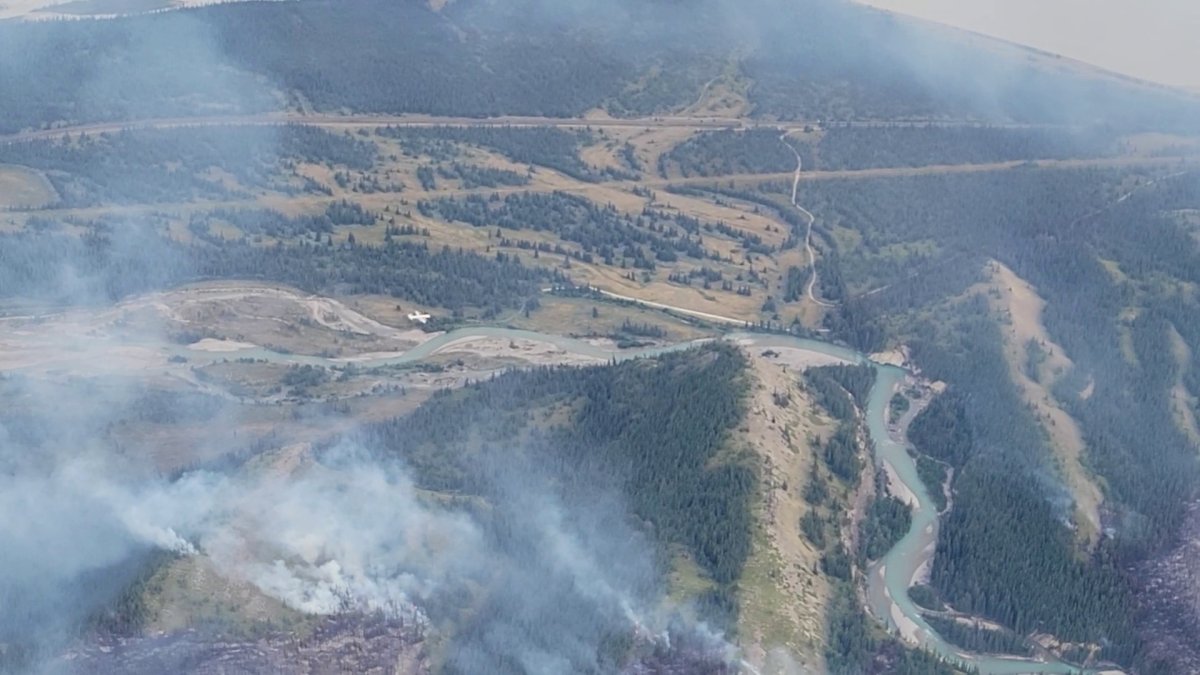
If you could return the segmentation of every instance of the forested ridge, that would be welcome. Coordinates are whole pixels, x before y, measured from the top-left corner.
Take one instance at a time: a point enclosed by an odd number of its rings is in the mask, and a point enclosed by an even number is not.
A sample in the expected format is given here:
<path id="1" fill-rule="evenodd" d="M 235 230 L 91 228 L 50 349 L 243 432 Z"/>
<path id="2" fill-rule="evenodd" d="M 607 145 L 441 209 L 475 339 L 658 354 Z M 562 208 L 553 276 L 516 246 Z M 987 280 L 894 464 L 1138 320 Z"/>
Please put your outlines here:
<path id="1" fill-rule="evenodd" d="M 875 380 L 875 367 L 839 365 L 809 368 L 802 377 L 818 408 L 830 414 L 838 425 L 828 438 L 819 440 L 814 449 L 820 461 L 815 463 L 801 494 L 809 508 L 799 524 L 802 534 L 821 554 L 820 570 L 830 582 L 833 594 L 825 615 L 826 639 L 824 654 L 828 672 L 838 675 L 856 675 L 860 673 L 879 673 L 947 675 L 958 671 L 926 651 L 906 649 L 898 640 L 885 634 L 860 605 L 858 585 L 866 568 L 903 537 L 912 523 L 909 507 L 887 494 L 882 481 L 877 479 L 877 493 L 869 504 L 857 534 L 858 550 L 848 552 L 843 544 L 842 529 L 852 506 L 834 494 L 841 491 L 852 496 L 859 485 L 860 471 L 873 471 L 867 447 L 863 412 Z"/>
<path id="2" fill-rule="evenodd" d="M 958 117 L 1070 124 L 1079 109 L 1122 128 L 1194 129 L 1195 103 L 1169 92 L 1138 87 L 1138 104 L 1129 104 L 1130 83 L 1057 71 L 954 41 L 916 24 L 895 21 L 867 9 L 829 0 L 756 0 L 733 11 L 715 0 L 696 0 L 683 9 L 673 2 L 562 5 L 524 1 L 501 3 L 460 0 L 436 12 L 418 0 L 307 0 L 288 3 L 241 3 L 102 21 L 56 21 L 0 28 L 0 90 L 10 93 L 0 104 L 0 128 L 11 131 L 55 123 L 304 108 L 371 113 L 424 113 L 454 116 L 536 115 L 577 116 L 600 107 L 618 114 L 651 114 L 685 107 L 724 63 L 737 62 L 755 115 L 772 118 L 824 120 Z M 931 64 L 916 54 L 916 44 L 941 55 Z M 930 69 L 939 73 L 938 87 L 929 86 Z M 743 47 L 750 36 L 759 47 L 746 53 Z"/>
<path id="3" fill-rule="evenodd" d="M 295 172 L 295 165 L 304 162 L 362 170 L 371 169 L 376 159 L 376 146 L 358 138 L 304 125 L 271 126 L 226 126 L 140 130 L 98 134 L 63 135 L 60 139 L 0 144 L 0 163 L 18 164 L 43 172 L 58 192 L 60 207 L 82 207 L 103 204 L 138 204 L 209 199 L 243 198 L 258 190 L 270 189 L 292 194 L 329 191 Z M 214 172 L 232 177 L 233 185 Z"/>
<path id="4" fill-rule="evenodd" d="M 912 431 L 919 450 L 955 467 L 954 507 L 943 524 L 933 581 L 956 609 L 981 614 L 1023 632 L 1037 630 L 1103 645 L 1099 657 L 1161 673 L 1172 672 L 1169 658 L 1149 652 L 1128 566 L 1172 541 L 1187 501 L 1197 494 L 1196 448 L 1177 421 L 1178 381 L 1195 392 L 1193 371 L 1180 365 L 1173 334 L 1195 346 L 1197 306 L 1190 291 L 1200 266 L 1193 212 L 1198 203 L 1196 175 L 1183 167 L 1152 172 L 1087 170 L 1062 172 L 1022 168 L 981 176 L 946 176 L 802 184 L 800 202 L 818 215 L 820 297 L 840 303 L 825 318 L 826 328 L 863 350 L 879 349 L 891 340 L 904 340 L 926 376 L 952 383 L 951 393 L 919 418 Z M 1106 482 L 1105 523 L 1112 528 L 1096 549 L 1081 554 L 1070 526 L 1071 500 L 1053 463 L 1048 438 L 1015 389 L 1001 350 L 1001 332 L 1009 319 L 995 313 L 983 297 L 989 258 L 1008 265 L 1046 300 L 1045 326 L 1076 366 L 1050 380 L 1055 396 L 1083 428 L 1086 466 Z M 778 182 L 761 195 L 722 189 L 723 194 L 770 204 L 784 201 L 790 186 Z M 939 494 L 944 469 L 925 459 L 923 474 Z"/>
<path id="5" fill-rule="evenodd" d="M 922 376 L 948 385 L 910 427 L 920 474 L 942 508 L 941 484 L 952 467 L 952 506 L 941 522 L 930 587 L 914 592 L 931 605 L 1000 622 L 1007 631 L 976 630 L 942 617 L 931 622 L 952 642 L 968 649 L 1024 651 L 1033 632 L 1094 647 L 1098 658 L 1147 675 L 1172 673 L 1149 649 L 1136 569 L 1175 541 L 1186 503 L 1198 497 L 1200 460 L 1179 409 L 1200 415 L 1200 292 L 1200 181 L 1193 164 L 1040 169 L 1034 160 L 1195 154 L 1195 137 L 1139 138 L 1133 132 L 1196 133 L 1200 103 L 1176 93 L 1037 65 L 1030 54 L 1000 55 L 837 0 L 547 2 L 458 0 L 436 12 L 419 0 L 301 0 L 287 3 L 241 3 L 101 21 L 0 25 L 0 134 L 96 121 L 288 112 L 319 115 L 543 116 L 572 119 L 567 126 L 371 126 L 336 132 L 300 125 L 175 126 L 0 143 L 0 164 L 22 167 L 54 189 L 48 207 L 16 205 L 0 225 L 0 299 L 98 303 L 205 279 L 258 279 L 329 295 L 381 294 L 464 319 L 506 324 L 538 308 L 543 289 L 580 279 L 647 300 L 780 324 L 870 353 L 905 344 Z M 514 499 L 513 474 L 577 507 L 618 495 L 620 521 L 654 550 L 655 578 L 635 590 L 655 595 L 673 561 L 694 562 L 700 580 L 695 612 L 730 637 L 737 626 L 739 583 L 758 527 L 751 506 L 762 468 L 740 444 L 746 382 L 744 353 L 722 344 L 604 367 L 513 372 L 434 397 L 409 416 L 368 424 L 351 439 L 412 471 L 418 486 L 479 518 L 488 537 L 519 550 L 529 502 Z M 869 367 L 837 366 L 794 375 L 833 425 L 810 439 L 813 469 L 795 490 L 808 506 L 795 524 L 832 593 L 816 645 L 833 673 L 949 673 L 950 667 L 885 635 L 858 601 L 862 572 L 906 533 L 913 517 L 878 476 L 857 533 L 845 533 L 850 493 L 872 468 L 862 416 L 875 374 Z M 1015 382 L 1006 351 L 1012 326 L 993 260 L 1047 303 L 1036 321 L 1069 366 L 1043 373 L 1048 346 L 1033 340 L 1021 368 L 1082 430 L 1080 467 L 1104 495 L 1095 541 L 1085 540 L 1047 422 Z M 493 623 L 518 623 L 500 594 L 482 599 L 466 594 L 430 611 L 456 629 L 445 639 L 486 648 Z M 1008 162 L 1014 168 L 974 173 L 873 172 L 800 181 L 796 201 L 813 214 L 814 263 L 804 249 L 809 217 L 791 204 L 797 152 L 806 172 Z M 593 611 L 564 570 L 546 570 L 546 587 L 569 599 L 549 614 L 566 621 Z M 599 330 L 623 349 L 675 334 L 628 318 Z M 606 668 L 627 656 L 626 616 L 602 615 Z M 329 383 L 329 372 L 303 365 L 279 376 L 293 393 Z M 190 400 L 197 418 L 174 418 L 158 402 L 137 400 L 144 420 L 203 422 L 208 403 Z M 754 121 L 746 129 L 692 132 L 727 115 Z M 604 115 L 652 117 L 599 130 L 585 126 Z M 651 192 L 683 175 L 673 206 Z M 479 672 L 466 661 L 444 664 L 447 673 Z M 111 619 L 141 612 L 130 596 Z M 779 173 L 772 183 L 734 174 Z M 815 270 L 817 304 L 806 291 Z"/>
<path id="6" fill-rule="evenodd" d="M 943 523 L 932 583 L 953 608 L 989 617 L 1022 634 L 1041 629 L 1067 640 L 1102 644 L 1101 658 L 1139 665 L 1144 657 L 1127 566 L 1169 541 L 1198 475 L 1193 449 L 1172 416 L 1172 387 L 1196 385 L 1197 373 L 1176 362 L 1171 336 L 1197 345 L 1196 299 L 1185 289 L 1200 281 L 1192 213 L 1200 204 L 1193 174 L 1115 170 L 1052 171 L 1023 167 L 1005 172 L 804 184 L 802 202 L 821 215 L 818 230 L 820 296 L 840 304 L 827 313 L 824 325 L 836 338 L 868 351 L 902 339 L 925 374 L 952 386 L 913 426 L 918 450 L 955 467 L 954 508 Z M 387 225 L 381 245 L 331 238 L 339 226 L 382 227 L 392 212 L 375 213 L 346 198 L 328 202 L 323 212 L 294 217 L 269 209 L 220 209 L 190 216 L 191 244 L 165 238 L 166 220 L 145 231 L 119 220 L 31 219 L 26 233 L 0 235 L 0 296 L 35 296 L 72 278 L 72 291 L 103 300 L 205 278 L 250 278 L 284 282 L 316 293 L 384 293 L 457 312 L 476 307 L 484 319 L 530 306 L 544 284 L 566 282 L 563 271 L 525 264 L 543 252 L 647 271 L 682 258 L 703 261 L 705 237 L 732 237 L 754 256 L 778 253 L 747 232 L 651 207 L 636 216 L 562 192 L 424 199 L 413 206 L 424 217 L 487 229 L 501 247 L 531 248 L 532 254 L 477 253 L 439 245 L 413 224 Z M 1109 533 L 1094 550 L 1082 551 L 1069 527 L 1071 510 L 1046 437 L 1012 383 L 1001 349 L 1003 320 L 986 301 L 985 260 L 1004 262 L 1047 299 L 1046 328 L 1074 360 L 1075 370 L 1058 374 L 1054 393 L 1085 431 L 1087 467 L 1105 479 Z M 855 410 L 863 405 L 873 377 L 869 371 L 836 368 L 813 372 L 805 383 L 840 423 L 816 448 L 827 474 L 814 475 L 806 495 L 823 504 L 821 481 L 852 483 L 864 468 Z M 832 520 L 814 515 L 796 524 L 823 553 L 821 568 L 843 595 L 853 591 L 851 568 L 884 553 L 908 526 L 907 509 L 888 497 L 869 505 L 858 551 L 842 550 Z M 726 623 L 736 611 L 734 584 L 748 548 L 730 529 L 696 530 L 673 510 L 655 522 L 692 553 L 718 586 L 704 598 L 705 608 Z M 141 147 L 136 132 L 101 138 L 94 154 L 91 139 L 44 142 L 22 158 L 54 175 L 70 173 L 73 157 L 150 157 L 160 172 L 169 163 L 162 136 Z M 523 142 L 540 144 L 544 165 L 579 157 L 575 137 L 504 129 L 496 136 L 388 135 L 415 152 L 439 143 L 475 145 L 516 157 Z M 866 666 L 889 648 L 845 597 L 832 605 L 829 660 L 845 673 Z M 366 167 L 375 157 L 357 137 L 322 132 L 291 141 L 290 160 Z M 714 476 L 690 477 L 681 497 L 745 529 L 751 521 L 728 501 L 708 501 L 714 485 L 733 490 L 751 478 L 745 465 L 733 463 Z M 634 434 L 615 440 L 581 422 L 577 429 L 650 453 L 638 438 L 667 442 L 635 415 L 648 406 L 635 405 L 581 409 Z M 159 198 L 136 185 L 60 176 L 59 190 L 79 200 Z M 268 176 L 270 150 L 251 138 L 236 158 Z M 664 507 L 660 484 L 633 487 L 631 499 L 648 511 Z M 209 169 L 222 159 L 218 146 L 186 155 L 189 170 Z M 519 230 L 550 233 L 579 249 L 515 239 Z M 763 193 L 737 194 L 781 209 L 783 185 L 768 185 Z M 803 301 L 804 269 L 794 268 L 792 289 L 779 297 L 786 303 Z M 76 175 L 106 177 L 110 163 L 86 161 Z M 733 284 L 718 272 L 699 272 L 705 283 Z M 222 225 L 236 226 L 247 238 L 226 241 Z M 276 188 L 247 168 L 243 181 Z M 451 480 L 450 468 L 437 467 L 429 480 Z M 206 149 L 205 135 L 187 132 L 187 142 Z M 287 242 L 262 246 L 262 237 L 289 238 Z M 189 199 L 190 183 L 171 189 Z M 464 491 L 460 478 L 441 489 Z M 961 635 L 971 643 L 991 636 Z M 603 388 L 586 396 L 614 396 Z"/>
<path id="7" fill-rule="evenodd" d="M 665 175 L 668 165 L 675 165 L 684 177 L 698 176 L 716 176 L 743 173 L 779 173 L 795 170 L 797 158 L 780 137 L 780 133 L 772 128 L 744 131 L 702 132 L 691 137 L 676 146 L 660 160 L 660 173 Z"/>
<path id="8" fill-rule="evenodd" d="M 1079 559 L 1071 531 L 1063 526 L 1063 496 L 1052 496 L 1036 477 L 1049 475 L 1049 450 L 1037 423 L 1018 397 L 1000 352 L 1000 337 L 984 306 L 977 302 L 973 312 L 956 320 L 945 332 L 971 349 L 941 356 L 930 353 L 923 342 L 914 346 L 914 355 L 931 366 L 930 374 L 955 382 L 957 388 L 936 401 L 914 424 L 910 435 L 917 449 L 956 467 L 955 502 L 940 531 L 932 582 L 955 609 L 991 617 L 1023 635 L 1039 627 L 1070 641 L 1104 639 L 1112 645 L 1106 656 L 1126 662 L 1135 652 L 1136 639 L 1127 611 L 1132 599 L 1114 558 L 1111 541 L 1084 560 Z"/>
<path id="9" fill-rule="evenodd" d="M 1170 541 L 1180 522 L 1183 504 L 1195 495 L 1198 473 L 1196 450 L 1172 416 L 1171 390 L 1182 374 L 1169 342 L 1173 330 L 1195 345 L 1196 301 L 1175 289 L 1195 283 L 1200 256 L 1188 222 L 1176 215 L 1198 204 L 1193 174 L 1173 175 L 1151 185 L 1151 177 L 1115 171 L 1046 172 L 1020 169 L 984 177 L 958 176 L 806 185 L 806 203 L 826 218 L 821 226 L 827 247 L 821 289 L 844 302 L 826 321 L 843 338 L 869 349 L 885 334 L 899 334 L 912 348 L 912 356 L 927 376 L 951 383 L 951 390 L 915 421 L 911 435 L 918 450 L 955 467 L 954 506 L 942 525 L 933 583 L 956 609 L 982 614 L 1024 633 L 1038 628 L 1070 640 L 1102 642 L 1101 657 L 1137 665 L 1145 656 L 1126 565 Z M 1003 317 L 996 316 L 978 284 L 987 258 L 1001 261 L 1031 283 L 1046 301 L 1045 327 L 1075 363 L 1074 371 L 1058 374 L 1053 392 L 1083 429 L 1087 466 L 1106 481 L 1111 536 L 1082 557 L 1068 523 L 1071 502 L 1051 461 L 1050 443 L 1013 384 L 1002 350 Z M 842 228 L 859 236 L 854 246 L 843 246 Z"/>
<path id="10" fill-rule="evenodd" d="M 1150 281 L 1165 278 L 1195 284 L 1200 267 L 1200 253 L 1184 224 L 1171 214 L 1199 201 L 1194 174 L 1184 174 L 1150 186 L 1147 178 L 1112 172 L 1052 172 L 1016 170 L 989 177 L 946 177 L 861 183 L 855 192 L 835 184 L 814 186 L 811 195 L 830 206 L 829 226 L 852 228 L 862 236 L 861 245 L 836 257 L 842 278 L 867 280 L 858 289 L 888 288 L 843 310 L 896 316 L 965 291 L 986 258 L 998 259 L 1034 285 L 1048 302 L 1044 323 L 1077 365 L 1077 372 L 1061 379 L 1062 399 L 1082 421 L 1099 472 L 1109 478 L 1121 501 L 1170 531 L 1197 469 L 1187 440 L 1169 417 L 1165 399 L 1177 371 L 1165 342 L 1169 323 L 1184 335 L 1195 335 L 1194 302 Z M 951 355 L 997 343 L 998 338 L 972 331 L 945 331 L 931 342 L 930 325 L 917 320 L 914 325 L 923 365 L 940 368 Z M 1139 308 L 1138 319 L 1127 325 L 1138 360 L 1134 366 L 1123 352 L 1124 310 L 1131 306 Z M 966 326 L 977 325 L 969 318 L 987 311 L 969 303 L 958 305 Z M 1157 461 L 1129 461 L 1131 448 L 1145 448 Z M 1096 395 L 1084 399 L 1078 396 L 1088 378 L 1094 378 Z M 937 209 L 918 195 L 925 190 L 938 193 Z M 1103 261 L 1115 263 L 1127 280 L 1116 280 Z M 921 262 L 914 272 L 906 272 L 897 264 L 903 259 L 906 267 Z M 921 253 L 907 253 L 905 245 L 920 244 Z M 985 366 L 976 360 L 968 364 L 973 373 Z M 1143 530 L 1152 540 L 1158 526 Z M 1030 447 L 1032 439 L 1015 444 Z"/>
<path id="11" fill-rule="evenodd" d="M 746 357 L 732 345 L 714 344 L 652 358 L 590 367 L 546 367 L 512 371 L 455 390 L 443 389 L 410 414 L 369 423 L 320 443 L 315 460 L 335 471 L 345 462 L 363 462 L 410 476 L 426 505 L 450 519 L 468 519 L 492 557 L 485 560 L 450 560 L 449 565 L 480 566 L 481 576 L 465 584 L 451 573 L 421 592 L 422 617 L 438 627 L 440 644 L 428 646 L 440 672 L 470 675 L 481 672 L 518 675 L 539 671 L 512 654 L 514 642 L 548 648 L 560 631 L 527 629 L 517 638 L 506 627 L 553 621 L 581 638 L 555 662 L 570 672 L 624 673 L 636 659 L 675 661 L 670 652 L 682 647 L 705 657 L 682 673 L 726 673 L 724 653 L 711 654 L 713 639 L 672 622 L 669 643 L 636 622 L 658 611 L 672 557 L 684 551 L 714 584 L 693 609 L 718 630 L 731 629 L 736 617 L 734 588 L 750 548 L 750 499 L 758 478 L 748 457 L 730 451 L 733 431 L 744 413 Z M 113 631 L 136 630 L 129 622 L 145 616 L 144 598 L 135 591 L 122 598 L 105 618 Z M 296 381 L 314 378 L 322 369 L 298 365 L 287 372 Z M 515 602 L 514 594 L 530 595 L 525 603 Z"/>
<path id="12" fill-rule="evenodd" d="M 830 125 L 815 143 L 801 143 L 812 155 L 811 168 L 830 170 L 1004 162 L 1018 160 L 1085 158 L 1109 155 L 1116 151 L 1114 139 L 1103 129 L 1080 131 L 1065 129 L 1018 129 L 981 126 L 948 127 L 932 125 L 894 125 L 856 126 L 848 125 Z"/>
<path id="13" fill-rule="evenodd" d="M 804 170 L 852 170 L 940 165 L 997 163 L 1019 160 L 1072 159 L 1105 156 L 1117 152 L 1117 142 L 1108 130 L 1102 129 L 1084 131 L 1007 128 L 983 125 L 953 126 L 905 123 L 861 125 L 833 123 L 805 129 L 806 133 L 781 138 L 779 131 L 771 129 L 701 132 L 673 148 L 663 159 L 663 167 L 675 166 L 683 176 L 714 176 L 744 173 L 783 173 L 796 169 L 796 152 L 800 152 Z"/>
<path id="14" fill-rule="evenodd" d="M 511 466 L 529 462 L 554 481 L 555 490 L 566 496 L 608 486 L 618 487 L 633 515 L 642 520 L 660 543 L 683 545 L 717 585 L 713 605 L 736 611 L 724 598 L 738 578 L 749 551 L 751 530 L 749 499 L 756 477 L 748 458 L 722 453 L 742 412 L 744 356 L 733 346 L 715 345 L 701 349 L 606 367 L 541 369 L 511 372 L 493 380 L 436 397 L 413 414 L 367 427 L 362 433 L 369 448 L 402 459 L 414 472 L 418 484 L 429 489 L 487 497 L 494 480 L 491 468 L 500 457 Z M 541 413 L 548 407 L 566 412 L 556 423 L 546 423 Z"/>
<path id="15" fill-rule="evenodd" d="M 1191 392 L 1197 378 L 1180 360 L 1175 335 L 1195 346 L 1198 309 L 1192 291 L 1200 264 L 1193 213 L 1199 204 L 1196 174 L 1184 166 L 1153 171 L 1102 170 L 1048 171 L 1025 167 L 988 174 L 802 183 L 799 201 L 816 214 L 820 297 L 838 304 L 823 320 L 833 334 L 867 352 L 903 340 L 925 376 L 951 383 L 951 390 L 918 419 L 911 433 L 918 450 L 955 468 L 954 505 L 942 526 L 932 582 L 956 609 L 992 618 L 1022 634 L 1042 630 L 1063 638 L 1102 645 L 1098 657 L 1156 672 L 1172 672 L 1169 659 L 1150 653 L 1129 570 L 1131 563 L 1172 542 L 1186 502 L 1197 495 L 1197 450 L 1178 422 L 1179 381 Z M 1081 552 L 1071 521 L 1072 502 L 1053 459 L 1048 436 L 1015 387 L 1002 350 L 1002 332 L 1013 318 L 996 312 L 988 302 L 989 259 L 1006 265 L 1046 300 L 1044 326 L 1075 366 L 1043 382 L 1083 429 L 1086 467 L 1104 481 L 1106 534 L 1096 548 Z M 718 187 L 719 194 L 776 206 L 786 201 L 791 185 L 778 181 L 758 193 Z M 925 459 L 922 473 L 936 493 L 945 470 Z M 909 152 L 904 143 L 885 146 L 885 152 Z"/>

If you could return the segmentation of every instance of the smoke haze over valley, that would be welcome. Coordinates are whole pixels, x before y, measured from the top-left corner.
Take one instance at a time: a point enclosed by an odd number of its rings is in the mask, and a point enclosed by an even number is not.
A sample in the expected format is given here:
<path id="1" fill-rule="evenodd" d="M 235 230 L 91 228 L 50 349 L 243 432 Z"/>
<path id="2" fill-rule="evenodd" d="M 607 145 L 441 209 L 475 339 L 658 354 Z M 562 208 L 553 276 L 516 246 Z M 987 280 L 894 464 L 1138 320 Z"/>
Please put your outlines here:
<path id="1" fill-rule="evenodd" d="M 1200 98 L 1031 50 L 840 0 L 454 0 L 308 0 L 177 5 L 149 0 L 85 0 L 48 7 L 0 2 L 0 576 L 0 673 L 515 673 L 721 674 L 1185 673 L 1200 670 L 1200 565 L 1193 554 L 1200 525 Z M 1003 38 L 1031 21 L 975 15 Z M 1174 9 L 1146 10 L 1148 20 L 1171 22 Z"/>
<path id="2" fill-rule="evenodd" d="M 1200 79 L 1191 65 L 1198 57 L 1192 37 L 1200 26 L 1200 8 L 1185 0 L 1154 0 L 1150 2 L 1091 2 L 1084 0 L 1055 0 L 1048 2 L 1035 2 L 1031 0 L 974 0 L 970 2 L 943 0 L 870 0 L 866 4 L 939 22 L 1015 42 L 1072 58 L 1130 76 L 1168 85 L 1192 89 L 1200 88 Z"/>

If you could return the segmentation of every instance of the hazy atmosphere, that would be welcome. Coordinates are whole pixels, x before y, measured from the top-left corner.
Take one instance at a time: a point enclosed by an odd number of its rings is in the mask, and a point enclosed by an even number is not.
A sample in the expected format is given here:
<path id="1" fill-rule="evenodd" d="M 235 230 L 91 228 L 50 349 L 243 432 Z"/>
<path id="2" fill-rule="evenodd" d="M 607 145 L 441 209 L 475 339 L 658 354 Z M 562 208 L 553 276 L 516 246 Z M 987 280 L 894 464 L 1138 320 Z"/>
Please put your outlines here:
<path id="1" fill-rule="evenodd" d="M 1189 0 L 857 0 L 865 4 L 927 19 L 1034 47 L 1090 63 L 1119 73 L 1168 85 L 1200 90 L 1200 39 L 1200 4 Z"/>
<path id="2" fill-rule="evenodd" d="M 843 0 L 303 0 L 287 1 L 21 0 L 0 9 L 0 675 L 204 673 L 428 675 L 1166 675 L 1200 673 L 1200 98 Z M 1134 23 L 1098 11 L 1073 24 L 1045 7 L 1037 22 L 1010 3 L 989 20 L 976 3 L 974 18 L 994 26 L 1076 26 L 1070 40 L 1098 54 Z M 1175 34 L 1147 25 L 1126 51 L 1149 65 Z M 1154 19 L 1181 31 L 1187 8 Z"/>

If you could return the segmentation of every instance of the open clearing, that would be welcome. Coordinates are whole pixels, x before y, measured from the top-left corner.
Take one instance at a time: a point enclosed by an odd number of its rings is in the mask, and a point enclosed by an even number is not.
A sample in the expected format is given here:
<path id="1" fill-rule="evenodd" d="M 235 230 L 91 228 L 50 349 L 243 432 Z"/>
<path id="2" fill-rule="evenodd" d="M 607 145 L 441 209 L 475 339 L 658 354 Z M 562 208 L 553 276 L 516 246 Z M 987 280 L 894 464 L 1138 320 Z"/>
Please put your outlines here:
<path id="1" fill-rule="evenodd" d="M 752 83 L 742 76 L 740 64 L 736 59 L 726 63 L 722 73 L 708 82 L 702 89 L 697 99 L 682 112 L 686 114 L 698 116 L 733 117 L 746 117 L 753 107 L 748 98 L 748 92 Z"/>
<path id="2" fill-rule="evenodd" d="M 1178 427 L 1195 443 L 1200 445 L 1200 425 L 1197 420 L 1195 412 L 1198 408 L 1197 397 L 1190 392 L 1185 384 L 1184 379 L 1192 365 L 1192 353 L 1185 340 L 1175 327 L 1171 326 L 1169 333 L 1171 343 L 1172 353 L 1177 363 L 1177 376 L 1176 383 L 1171 392 L 1171 403 Z"/>
<path id="3" fill-rule="evenodd" d="M 1080 426 L 1061 406 L 1050 391 L 1055 381 L 1071 369 L 1073 364 L 1062 347 L 1052 340 L 1041 321 L 1045 302 L 1031 285 L 1002 264 L 992 261 L 988 267 L 990 279 L 982 288 L 994 311 L 1000 316 L 1005 355 L 1013 381 L 1024 400 L 1030 407 L 1048 436 L 1066 484 L 1075 502 L 1079 538 L 1090 546 L 1097 542 L 1100 531 L 1099 507 L 1103 500 L 1103 493 L 1092 474 L 1083 464 L 1086 448 Z M 1030 347 L 1036 344 L 1041 357 L 1030 354 Z"/>
<path id="4" fill-rule="evenodd" d="M 805 672 L 823 672 L 825 616 L 831 593 L 829 581 L 817 571 L 822 553 L 803 536 L 798 524 L 811 507 L 801 495 L 813 467 L 814 452 L 806 439 L 830 434 L 833 426 L 829 420 L 811 416 L 815 406 L 799 386 L 801 368 L 792 367 L 782 360 L 764 356 L 750 348 L 752 387 L 742 436 L 761 459 L 762 476 L 751 555 L 746 564 L 741 583 L 739 635 L 750 660 L 764 672 L 784 672 L 771 669 L 770 651 L 779 647 L 804 660 L 800 664 Z M 788 401 L 785 408 L 776 402 L 777 396 Z"/>
<path id="5" fill-rule="evenodd" d="M 0 209 L 11 208 L 40 208 L 54 203 L 58 197 L 54 188 L 45 176 L 38 172 L 24 167 L 9 165 L 0 165 Z"/>
<path id="6" fill-rule="evenodd" d="M 656 176 L 658 156 L 700 129 L 759 126 L 788 131 L 795 125 L 679 115 L 639 119 L 602 117 L 569 119 L 525 118 L 460 119 L 425 116 L 348 116 L 275 113 L 254 116 L 147 120 L 135 123 L 86 125 L 53 130 L 53 136 L 144 128 L 165 129 L 188 126 L 303 124 L 344 132 L 361 132 L 379 146 L 379 164 L 367 173 L 353 173 L 350 186 L 339 184 L 331 167 L 305 163 L 299 174 L 326 190 L 328 194 L 292 194 L 285 191 L 268 191 L 209 201 L 145 204 L 103 204 L 79 208 L 53 208 L 56 197 L 43 176 L 18 167 L 0 174 L 0 188 L 6 180 L 15 186 L 0 193 L 0 206 L 25 206 L 27 210 L 10 212 L 0 225 L 4 230 L 26 226 L 35 218 L 153 217 L 166 219 L 170 235 L 187 244 L 195 238 L 187 225 L 193 215 L 219 209 L 270 208 L 289 216 L 321 216 L 330 205 L 346 200 L 398 222 L 428 230 L 428 243 L 492 256 L 500 250 L 528 265 L 559 267 L 574 280 L 622 296 L 751 323 L 767 318 L 785 324 L 796 319 L 810 328 L 820 326 L 826 308 L 810 292 L 804 302 L 779 304 L 788 267 L 806 268 L 810 257 L 805 250 L 779 250 L 793 230 L 777 213 L 743 201 L 721 197 L 673 194 L 662 189 L 673 185 L 747 187 L 772 181 L 787 186 L 797 182 L 795 173 L 664 179 Z M 543 254 L 534 259 L 529 246 L 560 247 L 569 256 L 589 252 L 578 242 L 565 240 L 543 223 L 530 223 L 502 233 L 509 241 L 502 245 L 492 229 L 420 215 L 413 202 L 418 199 L 481 197 L 559 192 L 583 197 L 600 206 L 609 205 L 636 221 L 647 211 L 701 220 L 699 236 L 706 255 L 660 262 L 651 273 L 629 269 L 626 258 L 613 265 Z M 406 154 L 401 141 L 368 133 L 385 125 L 419 127 L 442 126 L 591 128 L 593 141 L 582 149 L 582 160 L 596 168 L 620 169 L 617 179 L 581 180 L 550 168 L 517 163 L 495 151 L 455 142 L 453 158 Z M 837 171 L 803 171 L 798 181 L 861 179 L 1008 170 L 1023 162 Z M 464 179 L 439 176 L 435 184 L 422 187 L 416 171 L 452 162 L 527 175 L 530 184 L 471 188 Z M 1127 156 L 1114 158 L 1036 162 L 1041 167 L 1154 166 L 1182 161 L 1179 157 Z M 374 225 L 340 225 L 330 238 L 334 244 L 355 240 L 368 245 L 383 244 L 384 228 Z M 265 346 L 313 352 L 302 327 L 296 333 L 246 341 Z M 358 343 L 365 338 L 353 335 L 320 344 L 318 354 L 377 350 Z M 738 83 L 735 73 L 728 72 L 712 80 L 697 104 Z M 245 235 L 232 225 L 215 222 L 210 233 L 233 240 Z M 0 137 L 0 143 L 51 137 L 45 130 Z M 368 177 L 381 187 L 363 193 L 352 186 Z M 262 245 L 282 244 L 269 236 L 254 234 L 253 241 Z M 750 248 L 759 244 L 775 249 L 772 255 L 752 254 Z M 642 180 L 629 177 L 634 164 L 641 168 Z"/>

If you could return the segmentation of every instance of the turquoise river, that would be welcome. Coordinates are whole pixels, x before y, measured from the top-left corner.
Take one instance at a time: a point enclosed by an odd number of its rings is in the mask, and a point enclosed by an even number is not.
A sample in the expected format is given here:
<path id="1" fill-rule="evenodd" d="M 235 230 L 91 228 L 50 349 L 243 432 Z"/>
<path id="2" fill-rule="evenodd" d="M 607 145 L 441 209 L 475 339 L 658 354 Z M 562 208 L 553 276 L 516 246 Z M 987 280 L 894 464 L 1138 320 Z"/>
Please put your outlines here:
<path id="1" fill-rule="evenodd" d="M 890 398 L 909 374 L 899 367 L 875 363 L 859 352 L 832 343 L 779 335 L 732 331 L 719 338 L 759 349 L 791 349 L 820 354 L 834 362 L 874 365 L 877 375 L 866 413 L 877 464 L 888 463 L 915 499 L 911 529 L 896 546 L 868 570 L 867 603 L 872 614 L 885 623 L 889 630 L 947 659 L 986 675 L 1046 674 L 1051 675 L 1085 675 L 1089 672 L 1062 662 L 967 653 L 947 643 L 926 622 L 908 594 L 908 588 L 933 556 L 937 540 L 938 510 L 918 474 L 916 464 L 905 445 L 892 439 L 886 426 Z M 607 361 L 647 357 L 693 347 L 706 342 L 702 340 L 636 350 L 615 350 L 569 337 L 497 327 L 470 327 L 443 333 L 399 355 L 392 355 L 354 362 L 363 368 L 412 364 L 435 355 L 453 345 L 483 338 L 525 340 L 552 345 L 571 354 Z M 279 362 L 332 366 L 346 363 L 322 357 L 293 355 L 256 348 L 225 355 Z M 184 347 L 160 345 L 172 353 L 195 358 L 197 354 Z"/>

